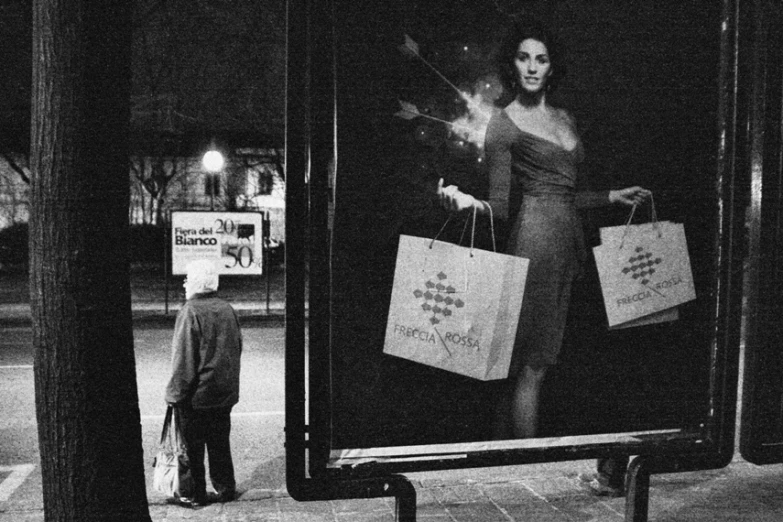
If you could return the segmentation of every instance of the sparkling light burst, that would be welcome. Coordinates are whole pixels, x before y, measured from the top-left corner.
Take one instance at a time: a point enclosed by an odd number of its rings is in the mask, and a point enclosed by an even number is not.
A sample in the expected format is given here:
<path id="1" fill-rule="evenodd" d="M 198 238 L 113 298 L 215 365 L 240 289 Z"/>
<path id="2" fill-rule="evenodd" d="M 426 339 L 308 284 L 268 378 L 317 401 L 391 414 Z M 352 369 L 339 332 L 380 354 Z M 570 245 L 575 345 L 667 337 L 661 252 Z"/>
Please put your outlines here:
<path id="1" fill-rule="evenodd" d="M 497 98 L 496 81 L 492 78 L 480 80 L 473 89 L 474 93 L 469 93 L 460 89 L 421 55 L 418 44 L 409 35 L 405 34 L 405 43 L 398 48 L 406 55 L 419 59 L 459 94 L 460 98 L 465 102 L 466 112 L 454 121 L 448 121 L 421 113 L 415 105 L 408 102 L 400 101 L 402 109 L 394 115 L 408 120 L 420 117 L 435 120 L 450 126 L 452 132 L 460 139 L 475 145 L 480 152 L 483 150 L 487 126 L 494 109 L 491 102 Z"/>

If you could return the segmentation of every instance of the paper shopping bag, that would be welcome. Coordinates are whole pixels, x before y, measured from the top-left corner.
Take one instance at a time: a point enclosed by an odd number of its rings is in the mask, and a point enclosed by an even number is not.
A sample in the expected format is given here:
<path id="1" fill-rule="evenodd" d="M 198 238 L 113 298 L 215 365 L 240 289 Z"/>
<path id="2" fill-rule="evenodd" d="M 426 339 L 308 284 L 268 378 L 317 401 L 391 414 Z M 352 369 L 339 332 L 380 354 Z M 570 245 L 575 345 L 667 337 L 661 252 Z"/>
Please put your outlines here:
<path id="1" fill-rule="evenodd" d="M 671 223 L 659 229 L 642 225 L 642 229 L 633 230 L 641 225 L 628 225 L 629 231 L 620 242 L 612 241 L 593 248 L 600 280 L 608 321 L 611 327 L 672 308 L 696 298 L 683 224 Z"/>
<path id="2" fill-rule="evenodd" d="M 625 238 L 631 239 L 635 236 L 647 236 L 651 234 L 660 233 L 662 234 L 669 230 L 673 227 L 676 228 L 676 224 L 670 221 L 658 221 L 633 225 L 624 225 L 608 227 L 603 227 L 599 229 L 601 245 L 621 244 Z"/>
<path id="3" fill-rule="evenodd" d="M 524 258 L 464 247 L 430 239 L 401 235 L 399 245 L 384 345 L 384 353 L 485 381 L 507 378 L 524 291 L 529 261 Z"/>
<path id="4" fill-rule="evenodd" d="M 621 245 L 626 238 L 631 239 L 635 236 L 643 236 L 656 233 L 665 234 L 674 226 L 676 229 L 676 224 L 670 221 L 658 221 L 631 226 L 625 225 L 600 228 L 601 245 Z M 678 308 L 674 307 L 611 327 L 610 330 L 614 330 L 675 321 L 679 320 L 679 313 Z"/>
<path id="5" fill-rule="evenodd" d="M 621 245 L 625 239 L 633 240 L 634 236 L 644 236 L 655 233 L 666 234 L 672 227 L 676 228 L 676 224 L 670 221 L 656 221 L 630 226 L 628 224 L 617 226 L 600 228 L 600 237 L 602 245 Z M 630 321 L 610 327 L 610 330 L 616 330 L 621 329 L 675 321 L 679 320 L 679 312 L 678 308 L 675 307 L 658 312 Z"/>
<path id="6" fill-rule="evenodd" d="M 640 318 L 612 326 L 608 329 L 615 330 L 661 323 L 677 321 L 679 318 L 679 311 L 677 307 L 673 307 L 665 310 L 641 317 Z"/>

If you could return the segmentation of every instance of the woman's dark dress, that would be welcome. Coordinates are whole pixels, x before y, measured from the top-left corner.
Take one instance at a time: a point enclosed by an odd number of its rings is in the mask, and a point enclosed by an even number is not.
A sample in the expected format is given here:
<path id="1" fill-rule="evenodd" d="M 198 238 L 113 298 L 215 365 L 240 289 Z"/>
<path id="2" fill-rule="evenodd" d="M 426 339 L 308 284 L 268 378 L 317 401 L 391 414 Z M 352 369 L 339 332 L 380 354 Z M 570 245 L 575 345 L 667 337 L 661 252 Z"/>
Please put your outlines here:
<path id="1" fill-rule="evenodd" d="M 514 123 L 505 111 L 499 111 L 490 120 L 486 134 L 485 148 L 490 177 L 489 203 L 496 219 L 508 220 L 511 226 L 506 253 L 528 258 L 530 262 L 510 373 L 515 376 L 523 365 L 538 367 L 555 364 L 562 343 L 573 281 L 578 274 L 585 252 L 582 225 L 576 209 L 608 205 L 608 192 L 578 192 L 578 165 L 584 156 L 580 142 L 570 151 L 553 142 L 522 130 Z"/>

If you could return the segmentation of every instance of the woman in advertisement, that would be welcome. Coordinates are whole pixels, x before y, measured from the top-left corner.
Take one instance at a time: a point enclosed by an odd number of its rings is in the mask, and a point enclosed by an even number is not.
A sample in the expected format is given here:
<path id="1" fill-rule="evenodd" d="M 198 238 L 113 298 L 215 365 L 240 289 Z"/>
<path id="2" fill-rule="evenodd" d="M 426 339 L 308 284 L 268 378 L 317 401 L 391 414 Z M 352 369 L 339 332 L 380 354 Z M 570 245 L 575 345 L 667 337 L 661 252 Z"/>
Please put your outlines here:
<path id="1" fill-rule="evenodd" d="M 650 197 L 650 191 L 638 186 L 598 192 L 585 191 L 580 167 L 584 154 L 574 119 L 566 110 L 549 105 L 547 98 L 564 74 L 559 47 L 548 31 L 533 21 L 521 21 L 512 25 L 499 51 L 499 71 L 505 90 L 513 96 L 513 101 L 493 115 L 487 127 L 485 150 L 490 182 L 488 201 L 480 200 L 452 185 L 444 187 L 442 178 L 438 186 L 439 199 L 444 208 L 455 212 L 474 211 L 506 222 L 510 225 L 506 253 L 530 259 L 529 270 L 509 374 L 507 390 L 497 404 L 493 433 L 494 439 L 531 438 L 537 435 L 539 394 L 548 366 L 556 364 L 562 343 L 573 281 L 578 276 L 586 251 L 578 210 L 615 204 L 634 206 Z"/>

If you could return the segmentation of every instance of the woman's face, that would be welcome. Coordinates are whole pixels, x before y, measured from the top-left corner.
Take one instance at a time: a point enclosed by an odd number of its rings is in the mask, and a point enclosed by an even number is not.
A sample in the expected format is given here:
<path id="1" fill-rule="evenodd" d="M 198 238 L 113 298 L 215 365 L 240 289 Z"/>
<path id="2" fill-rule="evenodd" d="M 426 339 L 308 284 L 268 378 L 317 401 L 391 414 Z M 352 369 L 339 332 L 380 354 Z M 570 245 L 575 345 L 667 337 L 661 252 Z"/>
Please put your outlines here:
<path id="1" fill-rule="evenodd" d="M 517 70 L 519 84 L 522 91 L 532 94 L 540 92 L 545 88 L 547 80 L 551 73 L 551 63 L 546 46 L 540 41 L 533 39 L 526 39 L 519 44 L 514 62 Z"/>

